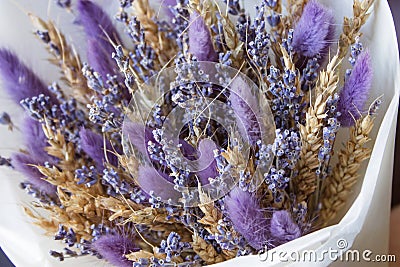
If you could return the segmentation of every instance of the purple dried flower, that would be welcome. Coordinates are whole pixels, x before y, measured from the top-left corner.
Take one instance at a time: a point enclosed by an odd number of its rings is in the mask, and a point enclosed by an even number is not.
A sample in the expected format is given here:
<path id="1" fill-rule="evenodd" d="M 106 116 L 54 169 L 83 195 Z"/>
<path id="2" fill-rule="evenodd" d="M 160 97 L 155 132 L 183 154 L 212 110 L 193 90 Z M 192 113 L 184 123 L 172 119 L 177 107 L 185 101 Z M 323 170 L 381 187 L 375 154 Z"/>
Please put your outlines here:
<path id="1" fill-rule="evenodd" d="M 22 100 L 26 98 L 30 98 L 42 94 L 48 95 L 53 103 L 57 103 L 55 96 L 50 93 L 47 88 L 46 84 L 29 68 L 21 61 L 18 58 L 14 53 L 7 49 L 1 48 L 0 51 L 0 75 L 3 80 L 3 86 L 9 95 L 14 101 L 18 103 Z"/>
<path id="2" fill-rule="evenodd" d="M 107 79 L 107 74 L 113 75 L 118 73 L 117 70 L 117 66 L 111 56 L 112 51 L 106 49 L 102 43 L 98 39 L 92 38 L 88 38 L 87 43 L 87 56 L 88 62 L 93 69 L 100 74 L 104 81 Z"/>
<path id="3" fill-rule="evenodd" d="M 293 39 L 292 46 L 296 52 L 303 56 L 311 58 L 319 55 L 326 55 L 328 51 L 329 46 L 333 39 L 335 34 L 334 27 L 334 18 L 331 10 L 327 8 L 315 0 L 310 0 L 304 8 L 303 14 L 295 27 L 295 30 L 293 34 Z"/>
<path id="4" fill-rule="evenodd" d="M 81 139 L 81 147 L 84 152 L 93 159 L 99 169 L 105 161 L 104 146 L 104 142 L 103 137 L 99 134 L 95 133 L 89 129 L 81 128 L 79 135 Z M 109 141 L 107 139 L 105 143 L 106 144 L 107 156 L 108 161 L 113 165 L 116 166 L 118 165 L 118 160 L 116 155 L 112 153 L 112 147 Z"/>
<path id="5" fill-rule="evenodd" d="M 279 211 L 274 211 L 270 222 L 270 232 L 273 237 L 276 238 L 279 244 L 288 242 L 297 238 L 301 237 L 301 231 L 297 224 L 293 221 L 289 212 L 285 210 Z"/>
<path id="6" fill-rule="evenodd" d="M 166 200 L 170 198 L 175 198 L 178 196 L 178 192 L 173 189 L 173 177 L 159 171 L 150 166 L 139 166 L 138 173 L 137 182 L 142 190 L 143 190 L 150 195 L 151 191 L 155 192 L 156 197 L 160 197 L 161 199 Z"/>
<path id="7" fill-rule="evenodd" d="M 31 183 L 34 188 L 51 196 L 56 194 L 56 187 L 43 179 L 44 177 L 39 171 L 36 167 L 30 165 L 42 165 L 45 163 L 40 159 L 35 158 L 35 155 L 30 155 L 22 153 L 16 153 L 11 156 L 12 164 L 16 170 L 24 174 L 25 177 L 28 182 Z"/>
<path id="8" fill-rule="evenodd" d="M 44 149 L 48 146 L 47 139 L 43 131 L 41 123 L 38 122 L 28 117 L 24 121 L 22 131 L 24 134 L 24 141 L 28 151 L 32 155 L 36 157 L 34 158 L 39 158 L 43 160 L 43 162 L 48 161 L 52 161 L 50 157 Z"/>
<path id="9" fill-rule="evenodd" d="M 79 18 L 82 25 L 88 38 L 88 46 L 87 51 L 89 64 L 104 77 L 108 74 L 116 74 L 112 58 L 112 54 L 115 50 L 113 46 L 110 42 L 118 43 L 120 39 L 118 33 L 108 15 L 103 11 L 99 5 L 91 1 L 85 0 L 79 0 L 77 4 L 77 9 L 79 14 Z"/>
<path id="10" fill-rule="evenodd" d="M 49 155 L 47 153 L 44 149 L 48 144 L 40 123 L 30 118 L 25 118 L 23 125 L 22 130 L 24 134 L 26 149 L 29 154 L 21 153 L 15 153 L 12 157 L 12 163 L 16 170 L 22 173 L 26 176 L 27 181 L 32 184 L 34 188 L 51 196 L 56 193 L 56 187 L 43 179 L 41 179 L 45 177 L 37 170 L 37 168 L 29 165 L 43 165 L 47 162 L 51 163 L 51 164 L 55 162 L 55 159 Z"/>
<path id="11" fill-rule="evenodd" d="M 338 107 L 338 111 L 342 114 L 339 118 L 341 125 L 347 127 L 354 125 L 355 119 L 359 119 L 364 108 L 366 102 L 368 98 L 370 88 L 372 84 L 373 72 L 370 55 L 368 51 L 366 50 L 359 55 L 352 71 L 349 77 L 346 81 L 343 88 L 340 92 Z"/>
<path id="12" fill-rule="evenodd" d="M 244 236 L 249 245 L 258 250 L 262 249 L 267 242 L 269 234 L 268 227 L 268 221 L 264 215 L 264 211 L 260 208 L 259 202 L 255 195 L 249 192 L 236 188 L 235 187 L 225 199 L 225 205 L 229 216 L 236 230 Z"/>
<path id="13" fill-rule="evenodd" d="M 163 7 L 165 13 L 169 19 L 171 19 L 175 16 L 174 15 L 170 8 L 177 5 L 177 0 L 158 0 L 158 1 Z"/>
<path id="14" fill-rule="evenodd" d="M 218 59 L 218 55 L 214 49 L 211 37 L 210 32 L 202 17 L 198 12 L 194 11 L 190 16 L 188 33 L 189 39 L 189 52 L 195 56 L 200 61 L 211 61 L 216 62 Z"/>
<path id="15" fill-rule="evenodd" d="M 134 147 L 142 154 L 147 154 L 147 142 L 149 141 L 156 142 L 150 129 L 146 128 L 146 130 L 145 131 L 145 126 L 139 123 L 133 122 L 125 122 L 124 126 L 123 127 L 123 133 Z"/>
<path id="16" fill-rule="evenodd" d="M 98 253 L 106 260 L 110 263 L 118 267 L 131 267 L 133 263 L 127 259 L 124 255 L 134 252 L 138 251 L 139 249 L 132 239 L 127 236 L 125 236 L 118 234 L 108 234 L 102 236 L 92 243 L 92 248 Z"/>
<path id="17" fill-rule="evenodd" d="M 108 15 L 104 12 L 100 6 L 92 1 L 86 0 L 79 0 L 77 3 L 77 8 L 79 15 L 79 19 L 84 29 L 87 36 L 93 38 L 97 39 L 100 43 L 103 39 L 108 45 L 109 43 L 107 37 L 108 36 L 111 40 L 115 42 L 119 40 L 119 36 Z"/>
<path id="18" fill-rule="evenodd" d="M 198 177 L 202 185 L 209 184 L 209 178 L 214 178 L 218 175 L 217 164 L 214 158 L 214 150 L 217 149 L 216 145 L 212 140 L 208 139 L 202 139 L 199 144 L 198 149 L 200 153 L 200 158 L 198 159 L 199 165 L 199 170 L 200 170 L 197 174 Z"/>
<path id="19" fill-rule="evenodd" d="M 231 84 L 231 92 L 229 100 L 234 111 L 238 122 L 238 126 L 242 137 L 248 136 L 249 142 L 251 145 L 255 145 L 258 140 L 260 139 L 261 135 L 260 125 L 257 120 L 258 112 L 258 101 L 256 97 L 252 92 L 251 89 L 244 79 L 240 77 L 236 77 Z"/>

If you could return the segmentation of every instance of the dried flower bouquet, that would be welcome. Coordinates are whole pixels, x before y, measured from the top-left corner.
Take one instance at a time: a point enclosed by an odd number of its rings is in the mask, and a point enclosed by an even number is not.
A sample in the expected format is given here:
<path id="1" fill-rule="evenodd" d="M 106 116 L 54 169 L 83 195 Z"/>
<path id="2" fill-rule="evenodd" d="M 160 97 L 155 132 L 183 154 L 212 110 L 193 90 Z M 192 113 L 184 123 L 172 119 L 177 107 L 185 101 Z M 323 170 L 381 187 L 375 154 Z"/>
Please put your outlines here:
<path id="1" fill-rule="evenodd" d="M 26 146 L 9 158 L 0 157 L 2 165 L 14 168 L 24 174 L 25 180 L 20 186 L 36 199 L 24 210 L 37 224 L 66 245 L 65 251 L 50 251 L 51 255 L 59 259 L 89 255 L 104 259 L 116 266 L 199 266 L 212 264 L 247 255 L 260 253 L 300 237 L 330 224 L 345 204 L 357 180 L 361 164 L 370 157 L 369 141 L 380 99 L 367 104 L 373 73 L 369 51 L 361 44 L 361 28 L 367 19 L 374 0 L 354 1 L 352 18 L 345 18 L 342 33 L 335 32 L 333 12 L 315 0 L 289 0 L 286 7 L 278 0 L 261 0 L 252 18 L 237 0 L 230 0 L 220 3 L 209 0 L 160 0 L 160 10 L 152 9 L 147 0 L 121 0 L 115 20 L 124 26 L 130 43 L 123 42 L 112 21 L 95 1 L 78 0 L 74 3 L 57 0 L 58 5 L 74 15 L 85 33 L 87 63 L 83 61 L 55 24 L 30 14 L 36 36 L 48 49 L 50 62 L 61 71 L 61 79 L 47 86 L 12 50 L 0 48 L 0 74 L 2 85 L 13 100 L 20 104 L 27 114 L 23 125 L 16 127 L 7 113 L 2 114 L 0 122 L 12 130 L 22 128 Z M 337 133 L 344 127 L 350 127 L 349 140 L 339 152 L 333 149 Z M 347 58 L 351 66 L 342 78 L 339 70 Z"/>

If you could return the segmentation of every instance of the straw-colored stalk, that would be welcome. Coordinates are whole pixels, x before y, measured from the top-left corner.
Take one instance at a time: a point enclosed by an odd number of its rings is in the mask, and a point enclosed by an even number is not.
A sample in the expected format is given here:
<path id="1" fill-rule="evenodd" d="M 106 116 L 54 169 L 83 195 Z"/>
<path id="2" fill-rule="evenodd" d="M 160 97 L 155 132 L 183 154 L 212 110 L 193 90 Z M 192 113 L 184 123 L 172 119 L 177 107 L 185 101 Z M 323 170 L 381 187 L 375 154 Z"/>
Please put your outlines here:
<path id="1" fill-rule="evenodd" d="M 192 246 L 194 251 L 203 260 L 208 264 L 213 264 L 225 261 L 226 259 L 223 254 L 218 254 L 214 247 L 210 244 L 208 243 L 202 238 L 196 234 L 194 234 L 192 238 L 193 238 Z"/>
<path id="2" fill-rule="evenodd" d="M 31 20 L 34 27 L 38 30 L 43 32 L 47 32 L 50 38 L 50 41 L 46 47 L 48 51 L 52 56 L 49 60 L 51 63 L 59 67 L 63 76 L 61 80 L 65 82 L 72 90 L 72 95 L 84 106 L 90 102 L 90 97 L 93 92 L 87 85 L 87 82 L 81 71 L 82 67 L 80 58 L 74 48 L 67 43 L 65 37 L 54 24 L 52 21 L 45 21 L 38 17 L 32 14 L 29 14 Z M 67 96 L 71 94 L 71 92 L 66 91 Z"/>
<path id="3" fill-rule="evenodd" d="M 354 44 L 357 37 L 360 36 L 360 31 L 361 27 L 365 24 L 370 14 L 368 12 L 372 6 L 375 0 L 354 0 L 353 9 L 353 18 L 344 17 L 343 32 L 340 36 L 339 41 L 339 58 L 344 58 L 349 50 L 349 47 Z"/>
<path id="4" fill-rule="evenodd" d="M 296 188 L 295 189 L 298 203 L 305 200 L 318 188 L 318 178 L 316 171 L 320 164 L 318 157 L 318 152 L 323 143 L 322 133 L 323 121 L 326 116 L 326 102 L 329 96 L 333 95 L 337 88 L 339 80 L 338 76 L 337 69 L 341 62 L 336 54 L 330 61 L 326 69 L 320 72 L 319 79 L 315 91 L 315 99 L 310 101 L 310 105 L 306 113 L 306 120 L 305 124 L 299 126 L 302 145 L 302 148 L 297 166 L 299 173 L 293 182 Z"/>
<path id="5" fill-rule="evenodd" d="M 327 225 L 345 205 L 349 195 L 360 177 L 359 172 L 361 164 L 370 157 L 371 149 L 365 146 L 371 141 L 369 136 L 374 124 L 374 117 L 367 115 L 357 120 L 355 125 L 350 130 L 350 140 L 347 141 L 345 148 L 338 153 L 338 157 L 339 161 L 333 170 L 332 175 L 328 177 L 325 183 L 323 192 L 322 207 L 320 214 L 321 220 Z"/>
<path id="6" fill-rule="evenodd" d="M 144 30 L 145 34 L 146 42 L 154 49 L 158 56 L 158 60 L 160 61 L 160 65 L 162 66 L 169 62 L 169 61 L 176 53 L 176 47 L 173 46 L 171 41 L 166 38 L 165 33 L 159 31 L 158 26 L 155 21 L 154 18 L 159 15 L 151 7 L 148 0 L 134 0 L 132 8 L 133 13 L 137 18 L 140 22 Z"/>
<path id="7" fill-rule="evenodd" d="M 308 0 L 288 0 L 287 5 L 288 12 L 287 21 L 288 25 L 291 25 L 292 29 L 294 26 L 300 18 L 302 16 L 303 10 L 305 6 L 308 2 Z"/>

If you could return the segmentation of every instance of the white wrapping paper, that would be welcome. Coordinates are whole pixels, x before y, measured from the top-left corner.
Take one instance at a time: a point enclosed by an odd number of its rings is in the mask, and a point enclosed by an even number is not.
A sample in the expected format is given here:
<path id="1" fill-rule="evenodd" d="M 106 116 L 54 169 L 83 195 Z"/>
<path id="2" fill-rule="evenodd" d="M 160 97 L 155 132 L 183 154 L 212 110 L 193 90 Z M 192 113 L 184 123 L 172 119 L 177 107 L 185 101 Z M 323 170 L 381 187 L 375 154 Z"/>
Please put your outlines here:
<path id="1" fill-rule="evenodd" d="M 373 255 L 387 254 L 388 244 L 389 214 L 395 131 L 399 97 L 400 80 L 397 43 L 391 13 L 386 0 L 376 0 L 374 11 L 367 24 L 363 28 L 362 42 L 371 52 L 375 73 L 371 100 L 383 94 L 384 100 L 374 130 L 375 144 L 370 161 L 364 172 L 364 178 L 354 192 L 354 201 L 342 220 L 337 224 L 310 234 L 281 246 L 269 252 L 269 260 L 275 251 L 297 252 L 313 249 L 320 256 L 325 250 L 338 249 L 338 240 L 344 239 L 347 244 L 346 248 L 357 249 L 362 252 L 367 249 L 372 251 Z M 23 213 L 22 206 L 28 205 L 31 200 L 18 186 L 23 177 L 19 173 L 0 167 L 0 245 L 17 267 L 34 266 L 42 267 L 53 266 L 108 266 L 105 262 L 91 257 L 83 257 L 79 259 L 69 259 L 61 263 L 49 256 L 49 249 L 62 249 L 63 245 L 43 235 L 43 231 L 31 224 L 31 220 Z M 75 40 L 82 38 L 82 34 L 72 28 L 73 16 L 60 10 L 54 6 L 53 1 L 41 0 L 34 1 L 22 0 L 0 0 L 0 46 L 12 47 L 48 84 L 57 79 L 57 71 L 44 62 L 47 55 L 41 44 L 31 35 L 32 27 L 25 13 L 29 11 L 43 17 L 50 17 L 61 25 L 62 30 Z M 288 266 L 291 262 L 282 262 L 275 255 L 273 263 L 261 261 L 260 256 L 246 256 L 215 265 L 216 267 L 235 266 Z M 0 130 L 0 154 L 5 156 L 22 147 L 21 134 L 18 130 L 10 133 L 3 126 Z M 348 0 L 321 1 L 334 9 L 339 33 L 344 16 L 350 16 L 352 1 Z M 21 121 L 22 109 L 10 101 L 0 87 L 0 110 L 9 112 L 16 124 Z M 332 266 L 366 266 L 365 261 L 348 263 L 338 262 Z M 316 261 L 315 266 L 327 266 L 331 261 L 328 257 L 321 261 Z M 106 8 L 118 1 L 97 0 Z M 256 0 L 245 1 L 249 8 L 253 8 Z M 298 263 L 291 263 L 297 266 L 310 266 L 310 263 Z M 75 42 L 80 50 L 79 42 Z M 113 12 L 116 8 L 109 8 Z M 340 140 L 336 144 L 341 145 Z"/>

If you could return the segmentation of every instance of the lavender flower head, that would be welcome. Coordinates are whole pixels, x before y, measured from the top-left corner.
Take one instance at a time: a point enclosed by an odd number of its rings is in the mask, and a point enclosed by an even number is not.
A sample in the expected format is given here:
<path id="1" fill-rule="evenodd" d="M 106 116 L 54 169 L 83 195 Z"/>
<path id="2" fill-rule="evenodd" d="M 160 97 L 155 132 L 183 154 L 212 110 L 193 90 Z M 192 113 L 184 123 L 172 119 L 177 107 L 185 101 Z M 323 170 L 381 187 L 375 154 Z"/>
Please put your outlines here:
<path id="1" fill-rule="evenodd" d="M 279 211 L 274 211 L 270 223 L 270 232 L 273 237 L 278 241 L 278 244 L 282 244 L 290 241 L 300 237 L 301 235 L 301 231 L 297 224 L 293 221 L 289 212 L 285 210 Z"/>
<path id="2" fill-rule="evenodd" d="M 257 250 L 262 249 L 267 241 L 269 236 L 268 225 L 268 221 L 264 215 L 264 211 L 260 208 L 259 202 L 255 195 L 249 192 L 236 188 L 235 187 L 225 199 L 225 205 L 229 216 L 236 230 L 244 237 L 251 247 Z"/>
<path id="3" fill-rule="evenodd" d="M 189 28 L 188 32 L 189 38 L 189 52 L 195 56 L 200 61 L 209 61 L 216 62 L 218 59 L 218 55 L 214 49 L 211 37 L 210 32 L 202 17 L 198 12 L 194 11 L 194 12 L 190 14 Z"/>
<path id="4" fill-rule="evenodd" d="M 26 98 L 30 98 L 42 94 L 49 96 L 51 101 L 55 104 L 56 100 L 55 97 L 49 92 L 45 83 L 28 67 L 21 61 L 18 58 L 14 53 L 7 49 L 1 48 L 0 51 L 0 75 L 2 79 L 3 86 L 10 97 L 17 103 Z"/>
<path id="5" fill-rule="evenodd" d="M 294 29 L 292 46 L 296 52 L 303 56 L 310 58 L 320 55 L 326 55 L 328 51 L 329 46 L 333 39 L 335 34 L 334 23 L 334 18 L 331 10 L 330 10 L 315 0 L 310 0 L 304 8 L 303 14 Z"/>
<path id="6" fill-rule="evenodd" d="M 349 127 L 355 124 L 355 120 L 360 118 L 361 114 L 364 110 L 365 105 L 369 95 L 369 91 L 372 84 L 373 72 L 370 55 L 367 50 L 359 54 L 359 55 L 352 71 L 349 77 L 346 81 L 343 88 L 340 92 L 340 96 L 338 106 L 338 110 L 341 114 L 339 120 L 342 126 Z"/>
<path id="7" fill-rule="evenodd" d="M 132 261 L 130 261 L 124 256 L 132 252 L 135 252 L 139 250 L 137 246 L 128 236 L 124 236 L 119 234 L 107 234 L 102 236 L 92 243 L 92 248 L 106 260 L 112 264 L 118 267 L 132 267 Z"/>

